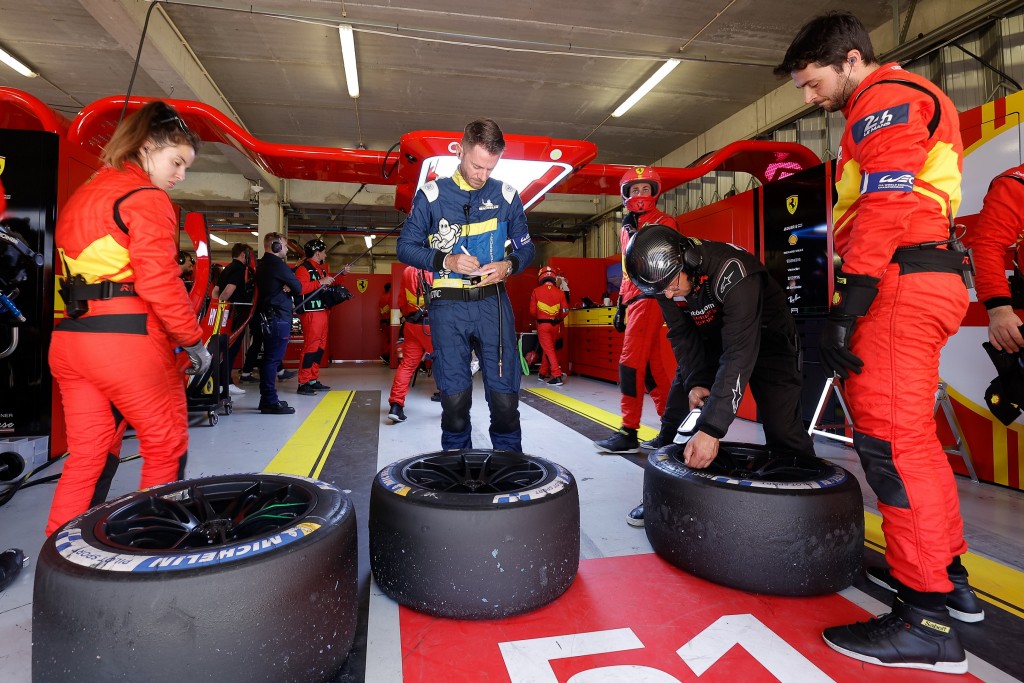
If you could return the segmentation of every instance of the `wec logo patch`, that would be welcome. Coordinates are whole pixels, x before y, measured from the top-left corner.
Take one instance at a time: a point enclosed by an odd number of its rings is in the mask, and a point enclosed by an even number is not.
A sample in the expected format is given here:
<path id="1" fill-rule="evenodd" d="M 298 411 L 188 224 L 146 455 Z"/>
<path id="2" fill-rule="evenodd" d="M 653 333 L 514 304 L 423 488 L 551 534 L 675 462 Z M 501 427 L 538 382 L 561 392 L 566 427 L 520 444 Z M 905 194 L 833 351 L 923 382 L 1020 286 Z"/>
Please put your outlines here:
<path id="1" fill-rule="evenodd" d="M 903 104 L 868 115 L 862 118 L 854 124 L 851 131 L 854 142 L 858 144 L 867 136 L 880 130 L 896 125 L 907 124 L 909 120 L 909 104 Z"/>
<path id="2" fill-rule="evenodd" d="M 861 194 L 876 192 L 909 192 L 914 190 L 915 175 L 909 172 L 896 170 L 862 174 Z"/>

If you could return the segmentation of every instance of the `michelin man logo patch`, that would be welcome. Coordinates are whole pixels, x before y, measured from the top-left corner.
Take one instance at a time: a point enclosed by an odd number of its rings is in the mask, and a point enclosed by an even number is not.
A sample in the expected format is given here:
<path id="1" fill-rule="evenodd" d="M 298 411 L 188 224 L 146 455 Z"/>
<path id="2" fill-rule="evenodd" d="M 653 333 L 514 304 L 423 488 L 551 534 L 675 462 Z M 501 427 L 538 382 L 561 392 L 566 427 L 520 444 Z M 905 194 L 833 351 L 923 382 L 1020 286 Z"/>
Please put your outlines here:
<path id="1" fill-rule="evenodd" d="M 447 253 L 451 252 L 461 232 L 458 225 L 450 224 L 446 219 L 441 218 L 438 224 L 438 231 L 430 236 L 431 247 Z"/>
<path id="2" fill-rule="evenodd" d="M 909 118 L 909 104 L 901 104 L 866 116 L 857 121 L 852 128 L 852 135 L 854 142 L 858 144 L 867 136 L 880 130 L 896 125 L 908 124 Z"/>

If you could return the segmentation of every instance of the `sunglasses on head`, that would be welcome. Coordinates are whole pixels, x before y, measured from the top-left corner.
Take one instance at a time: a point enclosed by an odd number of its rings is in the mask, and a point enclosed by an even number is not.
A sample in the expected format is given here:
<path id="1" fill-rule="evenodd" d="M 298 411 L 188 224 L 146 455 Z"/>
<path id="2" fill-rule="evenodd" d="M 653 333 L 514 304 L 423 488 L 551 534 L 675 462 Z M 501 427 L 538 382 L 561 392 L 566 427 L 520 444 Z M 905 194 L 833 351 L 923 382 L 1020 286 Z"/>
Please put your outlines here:
<path id="1" fill-rule="evenodd" d="M 193 133 L 184 122 L 180 115 L 172 111 L 169 115 L 157 121 L 157 123 L 161 124 L 176 123 L 182 132 L 189 136 L 193 136 Z"/>

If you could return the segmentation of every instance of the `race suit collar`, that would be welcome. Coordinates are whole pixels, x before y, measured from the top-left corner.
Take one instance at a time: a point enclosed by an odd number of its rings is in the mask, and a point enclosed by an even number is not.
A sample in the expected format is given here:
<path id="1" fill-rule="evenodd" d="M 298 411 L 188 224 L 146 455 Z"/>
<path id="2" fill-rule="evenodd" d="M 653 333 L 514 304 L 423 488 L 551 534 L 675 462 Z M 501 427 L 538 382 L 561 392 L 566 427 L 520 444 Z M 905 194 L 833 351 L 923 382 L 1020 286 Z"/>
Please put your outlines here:
<path id="1" fill-rule="evenodd" d="M 849 97 L 846 104 L 842 110 L 844 117 L 849 120 L 853 107 L 861 92 L 877 82 L 891 76 L 904 72 L 898 63 L 892 62 L 880 66 L 869 72 L 857 85 Z"/>
<path id="2" fill-rule="evenodd" d="M 457 169 L 451 178 L 460 189 L 471 192 L 476 190 L 463 178 L 460 169 Z"/>

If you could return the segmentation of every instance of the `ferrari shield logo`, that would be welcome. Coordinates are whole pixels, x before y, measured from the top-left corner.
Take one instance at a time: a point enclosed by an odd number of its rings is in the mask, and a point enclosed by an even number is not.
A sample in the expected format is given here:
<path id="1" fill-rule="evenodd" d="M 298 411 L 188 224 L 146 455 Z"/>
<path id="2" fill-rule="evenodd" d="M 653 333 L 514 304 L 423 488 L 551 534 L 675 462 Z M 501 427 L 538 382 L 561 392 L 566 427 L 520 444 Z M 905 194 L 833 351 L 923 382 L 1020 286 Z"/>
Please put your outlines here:
<path id="1" fill-rule="evenodd" d="M 798 203 L 798 195 L 791 195 L 786 198 L 786 206 L 788 211 L 791 215 L 794 214 L 797 209 Z"/>
<path id="2" fill-rule="evenodd" d="M 358 279 L 356 282 L 358 293 L 365 293 L 368 288 L 368 280 L 364 279 Z"/>
<path id="3" fill-rule="evenodd" d="M 0 174 L 1 176 L 5 167 L 5 157 L 0 156 Z"/>

